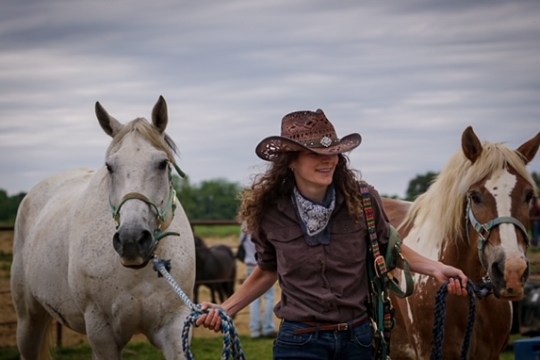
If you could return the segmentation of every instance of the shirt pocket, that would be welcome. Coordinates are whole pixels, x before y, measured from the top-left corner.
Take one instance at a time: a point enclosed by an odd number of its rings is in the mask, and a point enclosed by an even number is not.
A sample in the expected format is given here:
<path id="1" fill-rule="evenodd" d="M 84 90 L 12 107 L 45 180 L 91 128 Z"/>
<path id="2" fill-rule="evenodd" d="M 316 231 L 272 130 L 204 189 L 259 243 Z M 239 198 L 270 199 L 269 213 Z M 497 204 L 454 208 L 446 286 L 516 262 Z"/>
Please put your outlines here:
<path id="1" fill-rule="evenodd" d="M 335 259 L 339 259 L 344 264 L 357 264 L 365 261 L 367 247 L 368 235 L 366 227 L 361 223 L 352 221 L 351 219 L 336 219 L 331 228 L 331 248 L 328 255 Z"/>
<path id="2" fill-rule="evenodd" d="M 280 272 L 285 275 L 288 273 L 309 272 L 310 264 L 314 264 L 317 262 L 315 254 L 318 246 L 314 247 L 310 247 L 306 242 L 304 238 L 304 234 L 298 226 L 275 228 L 267 231 L 267 239 L 273 244 L 276 251 L 277 260 L 280 265 Z"/>

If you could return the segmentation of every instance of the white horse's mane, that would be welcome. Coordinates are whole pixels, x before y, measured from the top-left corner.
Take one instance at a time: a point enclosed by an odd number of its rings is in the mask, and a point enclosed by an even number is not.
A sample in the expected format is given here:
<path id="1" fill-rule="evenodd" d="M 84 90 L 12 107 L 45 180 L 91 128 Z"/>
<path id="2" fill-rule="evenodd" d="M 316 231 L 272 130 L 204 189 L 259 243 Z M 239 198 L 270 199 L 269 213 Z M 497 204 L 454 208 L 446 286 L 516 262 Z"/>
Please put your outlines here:
<path id="1" fill-rule="evenodd" d="M 144 138 L 148 139 L 151 144 L 158 149 L 165 151 L 170 161 L 174 162 L 174 154 L 176 151 L 176 146 L 172 139 L 167 134 L 162 134 L 144 118 L 138 118 L 123 126 L 121 130 L 115 135 L 107 151 L 107 155 L 113 152 L 121 146 L 124 139 L 127 134 L 134 132 L 141 134 Z"/>
<path id="2" fill-rule="evenodd" d="M 519 175 L 525 179 L 536 189 L 535 183 L 527 169 L 522 155 L 502 144 L 484 142 L 480 157 L 473 163 L 460 151 L 452 157 L 443 170 L 437 177 L 426 192 L 418 197 L 413 203 L 409 212 L 402 226 L 406 227 L 415 223 L 422 223 L 428 219 L 433 219 L 437 222 L 441 241 L 462 241 L 463 234 L 462 230 L 464 218 L 465 204 L 467 192 L 470 186 L 483 180 L 497 169 L 512 167 Z"/>

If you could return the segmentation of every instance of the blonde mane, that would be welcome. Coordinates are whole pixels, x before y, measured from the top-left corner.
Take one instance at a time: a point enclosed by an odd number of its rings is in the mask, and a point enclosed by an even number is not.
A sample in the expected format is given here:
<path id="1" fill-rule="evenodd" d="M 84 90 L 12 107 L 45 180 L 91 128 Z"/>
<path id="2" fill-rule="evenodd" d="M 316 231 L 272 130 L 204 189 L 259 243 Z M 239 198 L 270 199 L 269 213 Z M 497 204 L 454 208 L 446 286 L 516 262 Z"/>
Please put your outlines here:
<path id="1" fill-rule="evenodd" d="M 174 163 L 174 153 L 176 149 L 173 141 L 166 135 L 162 134 L 144 118 L 138 118 L 124 125 L 121 130 L 115 135 L 107 151 L 107 155 L 113 152 L 122 145 L 122 143 L 126 135 L 133 132 L 137 132 L 144 138 L 145 138 L 157 149 L 165 151 L 170 161 Z"/>
<path id="2" fill-rule="evenodd" d="M 473 164 L 461 151 L 454 155 L 426 192 L 417 198 L 412 205 L 408 214 L 401 227 L 411 226 L 415 223 L 422 224 L 428 219 L 434 219 L 438 226 L 441 241 L 461 241 L 463 236 L 462 228 L 464 219 L 465 204 L 467 192 L 471 185 L 482 181 L 490 174 L 499 169 L 511 167 L 516 171 L 518 175 L 524 178 L 536 189 L 535 183 L 526 167 L 526 163 L 520 154 L 504 145 L 484 142 L 480 157 Z"/>

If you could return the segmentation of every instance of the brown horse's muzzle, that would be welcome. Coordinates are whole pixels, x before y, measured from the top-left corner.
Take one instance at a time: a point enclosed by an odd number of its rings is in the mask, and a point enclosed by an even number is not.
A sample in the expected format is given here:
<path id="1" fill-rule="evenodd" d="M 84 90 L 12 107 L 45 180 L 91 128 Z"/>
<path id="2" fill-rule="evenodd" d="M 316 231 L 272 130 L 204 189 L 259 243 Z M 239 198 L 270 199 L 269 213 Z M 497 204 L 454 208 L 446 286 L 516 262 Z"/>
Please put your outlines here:
<path id="1" fill-rule="evenodd" d="M 494 294 L 499 298 L 506 300 L 514 301 L 521 300 L 524 295 L 524 287 L 529 275 L 529 264 L 525 257 L 521 255 L 516 254 L 508 257 L 505 256 L 501 257 L 500 261 L 493 262 L 490 267 L 490 276 L 494 286 L 493 285 Z"/>

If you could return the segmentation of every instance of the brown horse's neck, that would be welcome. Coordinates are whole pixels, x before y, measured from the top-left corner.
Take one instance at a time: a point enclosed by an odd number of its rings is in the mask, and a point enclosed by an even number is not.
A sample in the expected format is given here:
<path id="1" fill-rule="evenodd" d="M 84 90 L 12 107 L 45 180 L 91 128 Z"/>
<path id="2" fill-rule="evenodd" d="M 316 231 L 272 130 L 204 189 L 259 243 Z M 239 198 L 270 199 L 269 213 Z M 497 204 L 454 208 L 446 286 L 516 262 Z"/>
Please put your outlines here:
<path id="1" fill-rule="evenodd" d="M 487 270 L 483 268 L 478 257 L 478 252 L 474 243 L 469 244 L 465 236 L 452 244 L 447 244 L 444 249 L 441 261 L 445 263 L 462 269 L 466 276 L 476 283 L 482 280 L 482 278 L 486 275 Z"/>

